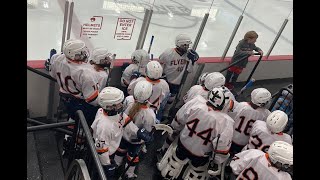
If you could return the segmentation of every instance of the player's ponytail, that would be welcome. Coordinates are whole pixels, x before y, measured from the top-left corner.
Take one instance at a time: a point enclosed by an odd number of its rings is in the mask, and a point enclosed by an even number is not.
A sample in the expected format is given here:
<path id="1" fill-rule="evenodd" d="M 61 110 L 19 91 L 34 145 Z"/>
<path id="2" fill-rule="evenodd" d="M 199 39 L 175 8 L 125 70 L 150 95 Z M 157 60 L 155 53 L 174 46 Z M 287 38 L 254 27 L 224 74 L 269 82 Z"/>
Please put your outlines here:
<path id="1" fill-rule="evenodd" d="M 143 105 L 144 107 L 145 103 L 135 102 L 129 111 L 129 112 L 128 116 L 132 118 L 133 120 L 135 116 L 135 115 L 139 112 Z"/>

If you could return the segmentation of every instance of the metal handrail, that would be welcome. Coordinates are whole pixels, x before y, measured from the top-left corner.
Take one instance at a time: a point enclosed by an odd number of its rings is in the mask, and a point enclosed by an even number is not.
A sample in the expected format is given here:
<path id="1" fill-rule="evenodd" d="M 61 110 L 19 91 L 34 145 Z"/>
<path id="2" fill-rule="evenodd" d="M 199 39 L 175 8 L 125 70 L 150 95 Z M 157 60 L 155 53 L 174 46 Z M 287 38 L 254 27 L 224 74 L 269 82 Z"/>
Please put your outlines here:
<path id="1" fill-rule="evenodd" d="M 88 169 L 84 160 L 82 159 L 75 159 L 69 167 L 64 179 L 67 180 L 75 179 L 72 177 L 78 177 L 78 179 L 85 180 L 91 180 L 88 170 Z"/>
<path id="2" fill-rule="evenodd" d="M 55 82 L 57 82 L 57 80 L 49 75 L 44 73 L 29 66 L 27 66 L 27 69 L 37 74 L 46 78 Z"/>
<path id="3" fill-rule="evenodd" d="M 107 180 L 107 179 L 100 161 L 98 155 L 96 151 L 95 145 L 93 141 L 93 136 L 92 138 L 91 132 L 88 125 L 83 113 L 81 110 L 77 110 L 76 113 L 76 120 L 75 131 L 77 132 L 74 132 L 71 142 L 71 145 L 74 149 L 77 142 L 76 142 L 79 137 L 78 134 L 80 127 L 79 129 L 79 125 L 81 125 L 83 129 L 82 134 L 84 131 L 84 135 L 86 139 L 86 143 L 88 143 L 89 148 L 88 148 L 90 151 L 92 156 L 92 160 L 93 160 L 96 167 L 97 172 L 101 180 Z M 70 164 L 70 160 L 74 160 L 70 158 L 69 157 L 69 162 Z M 72 153 L 75 154 L 77 153 Z"/>
<path id="4" fill-rule="evenodd" d="M 35 120 L 30 118 L 27 118 L 28 123 L 36 124 L 41 125 L 47 125 L 47 123 L 45 123 L 38 121 Z M 60 128 L 53 128 L 55 129 L 51 129 L 53 130 L 64 133 L 70 135 L 72 135 L 72 132 L 68 130 Z"/>
<path id="5" fill-rule="evenodd" d="M 260 55 L 260 56 L 254 67 L 251 72 L 247 79 L 246 83 L 244 84 L 247 84 L 250 80 L 256 69 L 258 65 L 262 59 L 262 54 L 258 53 L 255 53 L 255 55 Z"/>
<path id="6" fill-rule="evenodd" d="M 72 122 L 61 122 L 59 123 L 55 123 L 40 125 L 29 127 L 27 127 L 27 132 L 42 130 L 53 129 L 53 128 L 62 127 L 73 125 L 76 123 Z"/>
<path id="7" fill-rule="evenodd" d="M 241 59 L 232 63 L 226 67 L 220 70 L 219 72 L 221 73 L 233 66 L 241 62 L 247 58 L 249 57 L 245 57 Z M 254 55 L 260 55 L 260 53 L 254 53 Z"/>

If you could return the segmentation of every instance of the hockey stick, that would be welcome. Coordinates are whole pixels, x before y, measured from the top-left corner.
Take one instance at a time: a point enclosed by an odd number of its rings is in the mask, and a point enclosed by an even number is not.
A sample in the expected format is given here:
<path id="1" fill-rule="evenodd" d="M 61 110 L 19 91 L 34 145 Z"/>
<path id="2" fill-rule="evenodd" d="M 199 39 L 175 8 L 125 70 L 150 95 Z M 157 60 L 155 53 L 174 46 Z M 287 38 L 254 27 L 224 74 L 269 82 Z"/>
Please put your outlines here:
<path id="1" fill-rule="evenodd" d="M 112 62 L 109 69 L 109 72 L 106 83 L 106 87 L 110 86 L 109 85 L 109 82 L 111 78 L 110 79 L 111 75 L 111 71 L 113 68 L 113 63 L 116 57 L 116 54 L 113 54 L 112 57 Z M 105 70 L 106 72 L 106 69 Z"/>
<path id="2" fill-rule="evenodd" d="M 153 43 L 154 38 L 153 34 L 151 38 L 151 39 L 148 50 L 148 54 L 149 54 Z"/>
<path id="3" fill-rule="evenodd" d="M 213 169 L 214 165 L 214 161 L 216 154 L 218 143 L 220 138 L 220 134 L 217 135 L 217 140 L 215 148 L 213 152 L 214 152 L 214 153 L 213 157 L 209 163 L 208 170 L 209 168 L 208 173 L 210 176 L 211 176 L 209 172 L 213 172 L 211 174 L 215 173 L 214 172 L 214 171 L 210 169 Z"/>
<path id="4" fill-rule="evenodd" d="M 242 87 L 240 91 L 235 95 L 235 99 L 236 98 L 240 95 L 248 88 L 252 86 L 255 81 L 254 77 L 253 79 L 252 77 L 251 79 L 246 85 Z"/>

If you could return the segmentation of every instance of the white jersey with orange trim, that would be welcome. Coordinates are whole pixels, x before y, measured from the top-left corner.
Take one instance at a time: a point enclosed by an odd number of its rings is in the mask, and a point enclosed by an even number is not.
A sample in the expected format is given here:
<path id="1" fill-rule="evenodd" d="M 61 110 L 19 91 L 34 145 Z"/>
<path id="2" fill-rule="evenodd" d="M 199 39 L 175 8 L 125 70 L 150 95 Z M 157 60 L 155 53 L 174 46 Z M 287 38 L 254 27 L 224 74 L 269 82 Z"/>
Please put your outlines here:
<path id="1" fill-rule="evenodd" d="M 185 103 L 186 103 L 192 99 L 197 95 L 201 95 L 203 98 L 207 100 L 208 98 L 209 91 L 204 87 L 200 85 L 195 85 L 191 87 L 188 92 L 187 92 L 183 98 L 184 102 Z"/>
<path id="2" fill-rule="evenodd" d="M 124 101 L 123 104 L 123 109 L 124 111 L 130 106 L 133 104 L 134 104 L 135 101 L 133 96 L 131 95 L 129 96 L 127 96 Z"/>
<path id="3" fill-rule="evenodd" d="M 289 173 L 283 171 L 279 171 L 278 169 L 271 165 L 268 159 L 267 160 L 268 155 L 262 151 L 255 149 L 249 149 L 251 150 L 246 150 L 239 153 L 234 156 L 230 164 L 230 168 L 231 167 L 234 174 L 238 175 L 237 179 L 235 180 L 249 179 L 270 180 L 290 180 L 292 179 Z"/>
<path id="4" fill-rule="evenodd" d="M 265 121 L 266 121 L 267 118 L 271 113 L 268 109 L 260 107 L 259 106 L 256 110 L 260 112 L 262 116 L 262 120 Z"/>
<path id="5" fill-rule="evenodd" d="M 227 114 L 232 114 L 234 115 L 230 115 L 234 120 L 235 121 L 234 126 L 234 132 L 232 142 L 240 146 L 244 146 L 249 143 L 249 138 L 253 123 L 257 120 L 260 120 L 265 121 L 266 119 L 266 115 L 262 109 L 258 110 L 253 109 L 249 103 L 247 102 L 241 102 L 236 105 L 236 106 L 233 112 Z"/>
<path id="6" fill-rule="evenodd" d="M 97 79 L 99 92 L 101 92 L 102 89 L 106 87 L 109 74 L 109 70 L 105 71 L 106 70 L 97 70 L 93 67 L 95 66 L 92 66 L 94 73 L 95 74 Z"/>
<path id="7" fill-rule="evenodd" d="M 91 127 L 93 131 L 93 136 L 95 143 L 96 149 L 99 154 L 99 158 L 102 164 L 102 165 L 106 165 L 110 164 L 110 161 L 109 156 L 115 153 L 120 144 L 121 140 L 124 131 L 123 126 L 125 122 L 129 120 L 129 118 L 125 113 L 119 114 L 112 116 L 108 116 L 101 107 L 98 109 L 95 119 L 91 126 Z M 129 132 L 133 134 L 137 132 L 138 128 L 131 122 L 125 127 L 125 131 L 127 129 L 134 132 Z"/>
<path id="8" fill-rule="evenodd" d="M 84 99 L 88 103 L 93 104 L 91 105 L 97 106 L 98 86 L 97 88 L 98 83 L 95 77 L 95 75 L 90 64 L 85 63 L 78 61 L 67 60 L 67 58 L 62 54 L 55 58 L 52 63 L 50 67 L 50 72 L 49 72 L 52 77 L 56 78 L 58 83 L 60 87 L 60 92 L 72 95 L 77 98 Z"/>
<path id="9" fill-rule="evenodd" d="M 232 100 L 236 102 L 236 100 L 234 96 L 230 90 L 226 87 L 225 86 L 223 87 L 224 91 L 223 91 L 225 95 L 226 96 L 230 97 Z"/>
<path id="10" fill-rule="evenodd" d="M 180 140 L 182 144 L 188 151 L 194 155 L 199 157 L 203 157 L 207 156 L 214 150 L 216 143 L 217 139 L 217 135 L 220 134 L 217 150 L 217 154 L 215 159 L 218 163 L 222 163 L 225 161 L 228 153 L 231 146 L 231 142 L 233 133 L 233 127 L 234 121 L 226 114 L 219 111 L 214 110 L 206 104 L 207 101 L 201 96 L 199 95 L 194 98 L 182 106 L 178 111 L 174 119 L 171 124 L 175 131 L 180 131 Z"/>
<path id="11" fill-rule="evenodd" d="M 152 128 L 156 123 L 156 117 L 154 112 L 152 109 L 145 105 L 142 105 L 141 108 L 134 117 L 133 121 L 135 125 L 139 128 L 144 128 L 149 132 L 151 132 Z M 129 142 L 133 144 L 140 144 L 145 141 L 138 139 L 136 133 L 134 133 L 134 129 L 129 131 L 130 127 L 126 127 L 123 136 L 123 138 Z M 134 106 L 134 103 L 132 103 L 126 108 L 125 113 L 125 114 L 129 114 L 130 109 Z"/>
<path id="12" fill-rule="evenodd" d="M 243 150 L 252 149 L 257 149 L 267 152 L 267 151 L 272 143 L 275 141 L 284 141 L 290 144 L 292 144 L 292 141 L 291 136 L 285 133 L 272 133 L 267 127 L 266 122 L 262 121 L 257 121 L 253 124 L 252 129 L 250 135 L 249 142 L 243 149 Z"/>
<path id="13" fill-rule="evenodd" d="M 123 132 L 122 124 L 123 124 L 121 115 L 109 116 L 106 114 L 102 108 L 99 108 L 96 115 L 95 119 L 91 126 L 91 127 L 93 131 L 93 136 L 95 143 L 96 149 L 99 154 L 100 162 L 101 160 L 102 165 L 106 165 L 110 164 L 109 154 L 110 155 L 111 155 L 116 152 L 117 148 L 119 147 Z"/>
<path id="14" fill-rule="evenodd" d="M 152 90 L 152 94 L 149 100 L 150 103 L 152 104 L 151 107 L 153 110 L 157 110 L 161 107 L 159 106 L 161 103 L 170 92 L 169 86 L 167 82 L 165 80 L 161 79 L 159 79 L 155 81 L 150 80 L 148 77 L 140 77 L 132 81 L 128 87 L 127 92 L 128 90 L 128 94 L 132 95 L 135 85 L 140 81 L 146 81 L 150 82 L 153 86 Z"/>
<path id="15" fill-rule="evenodd" d="M 131 81 L 131 77 L 133 73 L 133 72 L 138 71 L 139 68 L 137 64 L 130 64 L 123 72 L 121 79 L 121 85 L 124 87 L 128 87 L 128 85 L 129 85 Z"/>
<path id="16" fill-rule="evenodd" d="M 172 84 L 179 85 L 180 85 L 182 78 L 184 72 L 186 68 L 187 61 L 189 61 L 187 57 L 187 53 L 186 53 L 181 56 L 181 55 L 177 53 L 176 48 L 167 48 L 159 57 L 159 63 L 161 64 L 163 68 L 163 72 L 165 73 L 167 81 Z M 192 66 L 190 62 L 189 64 L 188 69 L 189 73 L 192 70 Z"/>

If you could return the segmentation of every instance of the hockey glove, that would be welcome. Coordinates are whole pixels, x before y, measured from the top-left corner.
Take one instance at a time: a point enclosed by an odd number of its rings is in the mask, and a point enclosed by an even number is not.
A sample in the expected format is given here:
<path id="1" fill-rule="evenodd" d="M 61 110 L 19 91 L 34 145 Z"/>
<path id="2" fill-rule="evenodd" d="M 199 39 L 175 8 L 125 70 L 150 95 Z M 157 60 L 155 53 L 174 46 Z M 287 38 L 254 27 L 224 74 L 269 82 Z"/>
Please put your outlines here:
<path id="1" fill-rule="evenodd" d="M 44 64 L 46 70 L 49 71 L 50 71 L 50 67 L 51 63 L 50 64 L 50 59 L 47 59 Z"/>
<path id="2" fill-rule="evenodd" d="M 189 49 L 187 53 L 187 55 L 188 59 L 192 61 L 192 65 L 194 65 L 194 61 L 195 63 L 199 58 L 199 56 L 197 52 L 191 49 Z"/>
<path id="3" fill-rule="evenodd" d="M 57 53 L 55 49 L 51 49 L 49 59 L 46 60 L 44 66 L 45 64 L 45 69 L 48 71 L 50 71 L 50 64 L 51 66 L 50 60 L 53 55 Z"/>
<path id="4" fill-rule="evenodd" d="M 140 139 L 145 140 L 143 141 L 148 142 L 153 141 L 154 137 L 153 139 L 153 134 L 149 132 L 144 128 L 140 128 L 137 132 L 137 137 Z"/>
<path id="5" fill-rule="evenodd" d="M 137 71 L 133 72 L 130 79 L 132 80 L 137 78 L 141 76 L 141 73 Z"/>

